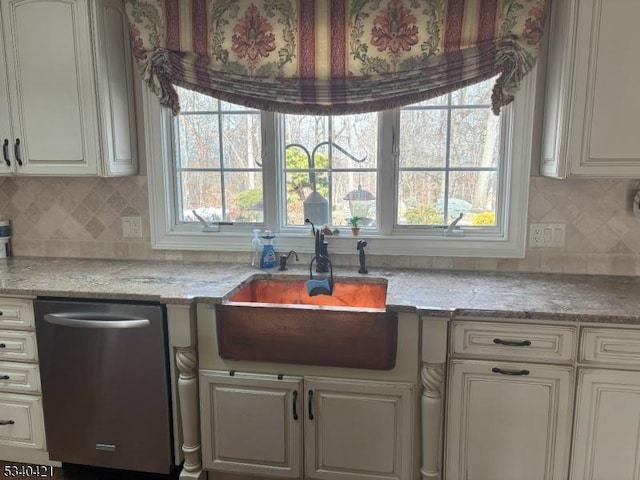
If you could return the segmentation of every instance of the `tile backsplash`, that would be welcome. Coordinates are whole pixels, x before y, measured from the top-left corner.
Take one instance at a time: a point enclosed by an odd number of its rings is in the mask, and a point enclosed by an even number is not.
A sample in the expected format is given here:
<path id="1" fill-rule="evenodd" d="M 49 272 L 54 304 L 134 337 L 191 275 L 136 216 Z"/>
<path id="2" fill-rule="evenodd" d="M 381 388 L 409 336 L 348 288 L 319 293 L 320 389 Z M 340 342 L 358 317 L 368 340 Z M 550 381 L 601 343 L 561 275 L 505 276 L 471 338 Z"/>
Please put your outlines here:
<path id="1" fill-rule="evenodd" d="M 12 220 L 12 247 L 15 256 L 57 256 L 111 258 L 208 260 L 233 262 L 246 260 L 244 254 L 217 252 L 168 251 L 152 250 L 150 240 L 147 176 L 108 178 L 0 177 L 0 218 Z M 370 256 L 368 262 L 370 266 L 407 268 L 550 272 L 629 275 L 640 275 L 640 220 L 632 215 L 632 197 L 638 188 L 638 180 L 556 180 L 539 177 L 531 177 L 528 223 L 566 223 L 566 244 L 564 248 L 527 248 L 525 259 L 512 259 L 386 256 Z M 121 219 L 126 216 L 142 217 L 143 239 L 123 239 Z M 336 256 L 335 264 L 356 264 L 357 255 Z"/>

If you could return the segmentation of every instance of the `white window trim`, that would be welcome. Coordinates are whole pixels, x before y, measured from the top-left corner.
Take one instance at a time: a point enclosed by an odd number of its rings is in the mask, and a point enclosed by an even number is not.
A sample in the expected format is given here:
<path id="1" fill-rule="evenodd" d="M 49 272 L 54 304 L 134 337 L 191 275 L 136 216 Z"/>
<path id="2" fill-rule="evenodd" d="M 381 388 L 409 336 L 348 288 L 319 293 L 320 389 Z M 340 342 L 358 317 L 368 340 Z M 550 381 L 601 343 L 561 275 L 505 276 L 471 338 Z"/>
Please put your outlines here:
<path id="1" fill-rule="evenodd" d="M 525 254 L 530 171 L 533 144 L 536 82 L 537 72 L 533 71 L 524 79 L 513 103 L 503 109 L 503 115 L 511 115 L 512 121 L 503 122 L 510 128 L 501 138 L 508 143 L 504 151 L 509 157 L 503 166 L 511 169 L 502 178 L 511 180 L 503 186 L 509 208 L 503 213 L 501 225 L 508 225 L 508 229 L 494 234 L 475 235 L 469 237 L 398 234 L 398 229 L 386 235 L 362 232 L 360 237 L 368 241 L 367 252 L 374 255 L 393 255 L 501 258 L 523 258 Z M 221 226 L 219 232 L 204 232 L 199 225 L 181 225 L 177 229 L 173 222 L 173 196 L 175 191 L 171 169 L 172 140 L 168 134 L 171 117 L 168 109 L 161 107 L 156 98 L 144 84 L 142 89 L 149 196 L 151 240 L 153 249 L 241 252 L 249 252 L 251 243 L 251 228 L 242 231 L 238 228 Z M 295 232 L 283 232 L 275 239 L 276 251 L 286 251 L 293 249 L 301 253 L 312 253 L 313 241 L 309 233 Z M 355 239 L 347 228 L 342 235 L 328 237 L 329 253 L 356 254 Z M 264 184 L 266 195 L 265 202 L 273 202 L 278 181 L 277 172 L 267 169 L 264 173 Z M 393 223 L 394 213 L 388 202 L 380 202 L 379 217 L 381 230 L 390 231 L 389 222 Z M 382 161 L 380 178 L 395 178 L 388 169 L 394 169 L 390 161 Z M 263 142 L 266 155 L 276 155 L 276 142 Z M 392 129 L 385 129 L 382 134 L 390 137 L 382 139 L 381 144 L 391 146 Z M 272 121 L 264 134 L 276 137 Z M 278 218 L 265 218 L 266 224 L 270 225 Z"/>

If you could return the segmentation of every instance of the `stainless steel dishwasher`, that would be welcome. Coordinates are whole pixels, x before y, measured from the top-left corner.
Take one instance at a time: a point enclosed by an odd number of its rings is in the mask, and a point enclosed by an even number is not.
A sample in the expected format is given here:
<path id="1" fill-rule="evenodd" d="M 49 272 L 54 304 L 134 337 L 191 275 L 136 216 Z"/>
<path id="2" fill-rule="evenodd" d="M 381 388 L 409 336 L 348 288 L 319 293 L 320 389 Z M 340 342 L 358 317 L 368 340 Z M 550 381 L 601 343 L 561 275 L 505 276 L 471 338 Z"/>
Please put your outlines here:
<path id="1" fill-rule="evenodd" d="M 50 459 L 68 463 L 156 473 L 170 473 L 173 467 L 167 343 L 164 307 L 158 304 L 137 304 L 47 299 L 34 300 L 34 308 L 42 387 L 46 438 Z"/>

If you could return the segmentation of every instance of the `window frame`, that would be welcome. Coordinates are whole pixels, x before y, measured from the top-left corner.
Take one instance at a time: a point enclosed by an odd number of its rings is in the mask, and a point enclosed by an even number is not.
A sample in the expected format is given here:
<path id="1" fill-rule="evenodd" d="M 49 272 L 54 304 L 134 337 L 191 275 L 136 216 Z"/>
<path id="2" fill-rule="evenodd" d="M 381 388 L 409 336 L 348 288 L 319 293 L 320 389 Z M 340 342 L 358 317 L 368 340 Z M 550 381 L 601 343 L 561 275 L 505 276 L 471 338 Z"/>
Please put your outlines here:
<path id="1" fill-rule="evenodd" d="M 533 153 L 534 123 L 536 108 L 536 70 L 525 77 L 513 103 L 501 110 L 505 118 L 501 134 L 502 150 L 506 156 L 501 163 L 500 186 L 505 195 L 505 208 L 498 212 L 500 229 L 479 229 L 472 235 L 446 236 L 437 229 L 424 230 L 395 226 L 398 173 L 393 156 L 393 143 L 397 137 L 395 129 L 399 122 L 400 109 L 382 112 L 380 116 L 378 193 L 382 194 L 377 203 L 378 233 L 363 229 L 360 236 L 368 240 L 368 253 L 375 255 L 432 256 L 494 258 L 523 258 L 525 254 L 531 158 Z M 232 252 L 249 252 L 253 226 L 218 226 L 205 233 L 199 224 L 176 224 L 174 208 L 176 192 L 172 169 L 173 139 L 172 118 L 169 110 L 160 106 L 159 102 L 146 85 L 142 85 L 142 99 L 144 119 L 149 197 L 149 213 L 152 249 L 165 250 L 186 250 Z M 276 250 L 294 249 L 300 253 L 312 253 L 313 242 L 307 230 L 283 226 L 282 209 L 276 208 L 282 180 L 276 161 L 277 155 L 285 151 L 281 140 L 280 124 L 273 113 L 261 112 L 263 153 L 265 160 L 263 176 L 265 215 L 265 228 L 271 228 L 276 234 Z M 355 254 L 354 238 L 346 227 L 341 235 L 328 237 L 330 254 Z M 393 179 L 393 189 L 388 186 L 389 179 Z"/>

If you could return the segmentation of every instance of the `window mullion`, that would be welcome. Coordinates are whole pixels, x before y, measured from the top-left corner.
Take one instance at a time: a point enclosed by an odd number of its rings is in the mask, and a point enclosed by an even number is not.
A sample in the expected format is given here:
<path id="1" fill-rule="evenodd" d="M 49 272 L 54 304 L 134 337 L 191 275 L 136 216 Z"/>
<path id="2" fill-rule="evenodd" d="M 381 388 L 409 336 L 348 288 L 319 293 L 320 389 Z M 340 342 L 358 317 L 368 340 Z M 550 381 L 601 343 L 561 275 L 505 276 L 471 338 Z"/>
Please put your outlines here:
<path id="1" fill-rule="evenodd" d="M 450 92 L 447 96 L 447 108 L 446 113 L 447 117 L 446 122 L 446 138 L 445 163 L 443 194 L 443 224 L 448 226 L 450 217 L 449 210 L 450 184 L 451 147 L 452 125 L 452 96 Z"/>
<path id="2" fill-rule="evenodd" d="M 171 216 L 174 222 L 179 223 L 183 221 L 182 214 L 183 210 L 183 202 L 182 181 L 183 173 L 182 171 L 181 156 L 174 154 L 169 158 L 174 162 L 170 170 L 172 179 L 170 195 L 176 201 L 171 201 L 172 205 L 176 205 L 178 209 L 173 209 Z M 179 130 L 180 132 L 179 119 L 177 118 L 172 118 L 170 131 L 173 135 L 166 135 L 172 143 L 172 152 L 179 152 L 181 148 Z"/>
<path id="3" fill-rule="evenodd" d="M 377 181 L 377 196 L 376 200 L 378 228 L 379 234 L 388 235 L 392 233 L 396 222 L 398 173 L 399 157 L 393 154 L 399 148 L 400 138 L 400 109 L 395 109 L 382 112 L 378 118 L 379 125 L 378 158 L 378 165 L 379 173 Z"/>
<path id="4" fill-rule="evenodd" d="M 227 222 L 227 210 L 225 184 L 225 166 L 226 160 L 224 150 L 224 141 L 223 130 L 224 126 L 220 103 L 217 99 L 218 110 L 216 114 L 218 121 L 219 128 L 218 129 L 218 134 L 220 166 L 220 180 L 221 196 L 222 220 Z"/>
<path id="5" fill-rule="evenodd" d="M 275 231 L 280 231 L 283 225 L 281 215 L 281 209 L 279 205 L 283 196 L 282 182 L 279 173 L 284 166 L 282 162 L 283 154 L 282 116 L 269 112 L 263 112 L 261 114 L 261 121 L 263 172 L 264 210 L 264 214 L 265 228 Z"/>

